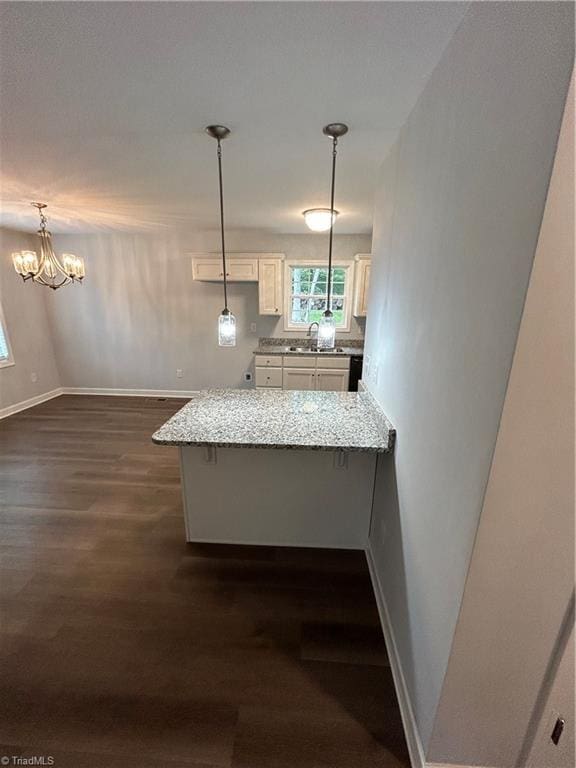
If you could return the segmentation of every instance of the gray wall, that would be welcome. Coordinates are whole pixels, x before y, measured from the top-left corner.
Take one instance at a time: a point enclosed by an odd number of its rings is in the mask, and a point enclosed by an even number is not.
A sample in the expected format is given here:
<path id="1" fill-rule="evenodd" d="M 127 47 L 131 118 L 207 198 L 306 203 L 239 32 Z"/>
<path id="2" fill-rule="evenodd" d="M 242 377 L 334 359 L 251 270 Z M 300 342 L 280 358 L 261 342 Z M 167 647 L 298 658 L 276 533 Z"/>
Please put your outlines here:
<path id="1" fill-rule="evenodd" d="M 258 316 L 258 292 L 256 284 L 231 283 L 229 287 L 229 304 L 239 323 L 238 342 L 234 350 L 217 347 L 217 318 L 223 306 L 222 285 L 192 281 L 190 252 L 218 251 L 219 233 L 189 233 L 185 235 L 61 235 L 54 238 L 58 249 L 84 255 L 88 274 L 82 286 L 74 286 L 49 297 L 48 306 L 54 331 L 55 348 L 64 386 L 75 387 L 125 389 L 192 390 L 205 387 L 243 387 L 243 371 L 253 370 L 253 351 L 260 336 L 298 336 L 283 330 L 282 319 Z M 327 235 L 267 235 L 261 232 L 227 233 L 228 251 L 284 252 L 288 258 L 327 258 Z M 335 236 L 335 257 L 352 259 L 357 252 L 370 252 L 371 236 Z M 363 326 L 354 320 L 348 338 L 362 337 Z M 252 322 L 257 324 L 257 333 L 249 333 Z M 183 369 L 183 378 L 176 378 L 177 368 Z"/>
<path id="2" fill-rule="evenodd" d="M 574 584 L 574 125 L 573 92 L 567 107 L 525 305 L 476 542 L 431 743 L 430 756 L 436 761 L 491 766 L 529 766 L 552 768 L 574 768 L 574 694 L 573 649 L 566 648 L 574 618 L 573 596 Z M 568 727 L 558 748 L 550 742 L 554 709 L 565 717 Z M 564 687 L 553 683 L 561 658 L 566 658 Z"/>
<path id="3" fill-rule="evenodd" d="M 447 665 L 481 508 L 545 200 L 572 63 L 573 6 L 551 3 L 474 3 L 468 11 L 384 164 L 375 210 L 372 283 L 366 333 L 367 384 L 399 432 L 394 459 L 379 462 L 371 543 L 421 740 L 427 749 Z"/>
<path id="4" fill-rule="evenodd" d="M 0 227 L 0 296 L 15 363 L 13 366 L 0 368 L 0 409 L 7 407 L 54 390 L 60 386 L 60 382 L 46 310 L 47 288 L 23 282 L 13 269 L 11 257 L 12 252 L 20 250 L 38 250 L 38 237 Z M 34 372 L 38 380 L 34 383 L 31 378 Z"/>

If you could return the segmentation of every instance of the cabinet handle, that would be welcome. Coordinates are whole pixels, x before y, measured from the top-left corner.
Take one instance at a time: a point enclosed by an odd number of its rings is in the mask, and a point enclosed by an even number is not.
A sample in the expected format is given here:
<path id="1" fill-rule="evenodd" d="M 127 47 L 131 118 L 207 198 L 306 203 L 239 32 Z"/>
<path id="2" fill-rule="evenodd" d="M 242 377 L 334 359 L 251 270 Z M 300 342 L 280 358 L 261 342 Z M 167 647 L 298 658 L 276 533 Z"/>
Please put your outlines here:
<path id="1" fill-rule="evenodd" d="M 278 308 L 276 306 L 275 311 L 276 312 L 278 312 Z"/>

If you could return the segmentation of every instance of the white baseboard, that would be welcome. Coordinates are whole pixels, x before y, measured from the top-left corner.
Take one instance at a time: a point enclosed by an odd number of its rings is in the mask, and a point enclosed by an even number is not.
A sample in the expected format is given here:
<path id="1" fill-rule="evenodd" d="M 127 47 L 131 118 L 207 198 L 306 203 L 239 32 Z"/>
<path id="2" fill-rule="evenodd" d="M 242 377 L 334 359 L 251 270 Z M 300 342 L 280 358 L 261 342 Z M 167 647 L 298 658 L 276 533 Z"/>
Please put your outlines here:
<path id="1" fill-rule="evenodd" d="M 157 397 L 176 398 L 189 398 L 193 396 L 197 390 L 174 390 L 144 389 L 120 389 L 106 388 L 64 387 L 61 394 L 86 395 L 115 396 Z"/>
<path id="2" fill-rule="evenodd" d="M 405 735 L 412 768 L 433 768 L 426 764 L 424 749 L 420 737 L 402 667 L 396 644 L 384 593 L 378 575 L 371 547 L 369 542 L 365 551 L 381 623 L 386 643 L 392 673 L 399 704 Z M 452 766 L 449 768 L 458 768 L 458 766 Z"/>
<path id="3" fill-rule="evenodd" d="M 464 764 L 442 763 L 427 763 L 427 768 L 491 768 L 488 766 L 479 766 Z"/>
<path id="4" fill-rule="evenodd" d="M 0 419 L 4 418 L 40 404 L 63 394 L 63 388 L 58 388 L 53 390 L 36 396 L 0 409 Z"/>

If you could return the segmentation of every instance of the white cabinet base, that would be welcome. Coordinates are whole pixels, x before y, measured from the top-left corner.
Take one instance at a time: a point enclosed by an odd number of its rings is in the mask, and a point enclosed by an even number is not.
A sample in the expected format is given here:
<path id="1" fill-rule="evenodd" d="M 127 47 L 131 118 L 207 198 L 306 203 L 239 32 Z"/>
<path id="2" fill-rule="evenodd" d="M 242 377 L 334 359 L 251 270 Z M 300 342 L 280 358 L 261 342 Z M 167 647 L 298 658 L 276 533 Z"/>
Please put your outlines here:
<path id="1" fill-rule="evenodd" d="M 367 545 L 370 524 L 373 486 L 377 457 L 375 453 L 235 448 L 206 448 L 180 447 L 182 485 L 187 541 L 200 542 L 362 549 Z"/>

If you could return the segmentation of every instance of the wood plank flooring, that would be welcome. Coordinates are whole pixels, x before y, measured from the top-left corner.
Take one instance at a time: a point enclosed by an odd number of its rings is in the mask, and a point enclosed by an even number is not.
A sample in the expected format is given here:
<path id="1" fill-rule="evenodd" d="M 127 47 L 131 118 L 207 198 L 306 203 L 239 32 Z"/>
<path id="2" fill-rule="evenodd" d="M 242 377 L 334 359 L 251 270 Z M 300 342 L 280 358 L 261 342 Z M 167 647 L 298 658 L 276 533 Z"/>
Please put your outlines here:
<path id="1" fill-rule="evenodd" d="M 399 712 L 363 554 L 350 552 L 185 544 L 176 449 L 152 445 L 152 431 L 181 406 L 181 401 L 115 397 L 63 396 L 0 421 L 0 756 L 53 756 L 55 768 L 185 768 L 405 768 L 409 765 Z"/>

